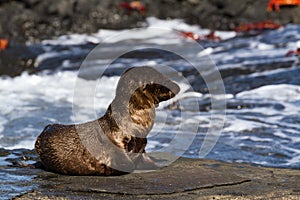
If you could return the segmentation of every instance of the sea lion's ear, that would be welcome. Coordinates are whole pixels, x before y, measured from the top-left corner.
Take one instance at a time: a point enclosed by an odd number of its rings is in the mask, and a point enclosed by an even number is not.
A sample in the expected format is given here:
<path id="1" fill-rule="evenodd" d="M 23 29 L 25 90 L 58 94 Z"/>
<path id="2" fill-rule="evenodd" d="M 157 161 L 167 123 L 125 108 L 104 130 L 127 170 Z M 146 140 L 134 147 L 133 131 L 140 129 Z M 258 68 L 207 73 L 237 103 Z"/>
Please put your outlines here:
<path id="1" fill-rule="evenodd" d="M 148 88 L 146 87 L 150 84 L 143 84 L 141 87 L 142 90 L 144 91 Z"/>

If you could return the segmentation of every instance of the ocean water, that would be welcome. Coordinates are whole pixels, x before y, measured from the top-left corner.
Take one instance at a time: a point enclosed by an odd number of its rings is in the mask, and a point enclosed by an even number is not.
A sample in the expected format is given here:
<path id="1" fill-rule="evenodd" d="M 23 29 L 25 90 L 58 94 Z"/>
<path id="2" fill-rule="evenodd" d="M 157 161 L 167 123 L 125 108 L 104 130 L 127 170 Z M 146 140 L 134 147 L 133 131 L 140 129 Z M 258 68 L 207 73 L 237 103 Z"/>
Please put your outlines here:
<path id="1" fill-rule="evenodd" d="M 161 20 L 149 18 L 147 27 L 139 29 L 132 29 L 119 31 L 103 30 L 91 35 L 68 35 L 40 42 L 44 52 L 39 55 L 35 61 L 35 66 L 39 72 L 35 74 L 24 73 L 14 78 L 0 77 L 0 147 L 10 152 L 19 149 L 33 149 L 35 140 L 48 123 L 76 123 L 92 120 L 102 115 L 115 95 L 114 91 L 121 73 L 128 67 L 149 65 L 155 67 L 177 81 L 181 88 L 181 93 L 171 101 L 162 103 L 157 109 L 156 123 L 149 137 L 147 152 L 162 151 L 185 157 L 215 159 L 230 162 L 241 162 L 275 167 L 300 168 L 300 73 L 299 60 L 297 56 L 286 57 L 285 54 L 300 47 L 300 27 L 292 24 L 277 30 L 263 32 L 253 36 L 240 36 L 233 32 L 216 31 L 216 35 L 222 38 L 222 42 L 206 41 L 197 42 L 181 36 L 178 31 L 190 31 L 204 36 L 210 31 L 186 24 L 181 20 Z M 225 107 L 219 107 L 213 104 L 226 102 Z M 1 163 L 6 164 L 6 157 L 2 156 Z"/>

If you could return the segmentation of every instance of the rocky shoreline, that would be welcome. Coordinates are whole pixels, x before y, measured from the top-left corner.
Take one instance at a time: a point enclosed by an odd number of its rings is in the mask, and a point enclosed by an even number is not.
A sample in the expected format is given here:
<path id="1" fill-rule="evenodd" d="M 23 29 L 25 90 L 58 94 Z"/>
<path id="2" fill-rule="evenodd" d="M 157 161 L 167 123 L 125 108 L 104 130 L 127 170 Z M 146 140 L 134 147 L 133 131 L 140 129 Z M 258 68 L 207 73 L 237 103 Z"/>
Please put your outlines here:
<path id="1" fill-rule="evenodd" d="M 292 23 L 300 24 L 300 7 L 288 7 L 282 8 L 280 12 L 267 12 L 267 7 L 269 0 L 246 0 L 242 1 L 230 0 L 189 0 L 185 1 L 177 0 L 163 0 L 159 1 L 145 0 L 140 1 L 145 8 L 145 12 L 130 10 L 120 7 L 122 3 L 131 1 L 123 0 L 90 0 L 88 3 L 83 0 L 66 0 L 62 1 L 58 0 L 2 0 L 0 3 L 0 25 L 0 38 L 5 38 L 17 42 L 34 42 L 55 37 L 61 35 L 73 33 L 91 33 L 96 32 L 100 29 L 122 29 L 146 26 L 146 18 L 152 16 L 163 19 L 176 18 L 184 19 L 187 23 L 199 25 L 204 28 L 220 30 L 230 30 L 240 24 L 267 20 L 271 20 L 277 23 L 283 24 Z"/>
<path id="2" fill-rule="evenodd" d="M 245 164 L 231 163 L 227 163 L 218 161 L 181 158 L 172 164 L 159 170 L 145 173 L 136 173 L 120 176 L 109 177 L 89 176 L 64 176 L 35 169 L 16 169 L 14 173 L 19 175 L 24 170 L 26 173 L 38 175 L 29 183 L 37 186 L 25 194 L 17 195 L 13 199 L 83 199 L 129 199 L 200 199 L 293 199 L 297 199 L 300 194 L 300 184 L 299 180 L 300 176 L 300 171 L 298 170 L 257 167 Z"/>

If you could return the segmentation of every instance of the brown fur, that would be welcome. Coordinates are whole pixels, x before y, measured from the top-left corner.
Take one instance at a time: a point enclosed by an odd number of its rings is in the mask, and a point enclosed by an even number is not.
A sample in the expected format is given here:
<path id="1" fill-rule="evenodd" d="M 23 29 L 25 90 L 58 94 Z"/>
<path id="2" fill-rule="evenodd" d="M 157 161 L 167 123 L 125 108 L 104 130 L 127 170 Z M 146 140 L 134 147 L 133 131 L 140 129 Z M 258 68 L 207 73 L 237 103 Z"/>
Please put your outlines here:
<path id="1" fill-rule="evenodd" d="M 118 84 L 115 98 L 108 108 L 104 116 L 96 120 L 82 124 L 72 125 L 68 125 L 54 124 L 46 126 L 42 133 L 38 137 L 35 146 L 37 152 L 40 156 L 42 162 L 46 170 L 63 174 L 76 175 L 116 175 L 131 172 L 135 169 L 142 169 L 153 168 L 155 165 L 145 153 L 145 149 L 147 142 L 146 137 L 152 128 L 155 117 L 155 107 L 159 102 L 167 100 L 175 96 L 179 91 L 179 87 L 173 82 L 152 68 L 148 67 L 141 67 L 128 69 L 121 77 Z"/>

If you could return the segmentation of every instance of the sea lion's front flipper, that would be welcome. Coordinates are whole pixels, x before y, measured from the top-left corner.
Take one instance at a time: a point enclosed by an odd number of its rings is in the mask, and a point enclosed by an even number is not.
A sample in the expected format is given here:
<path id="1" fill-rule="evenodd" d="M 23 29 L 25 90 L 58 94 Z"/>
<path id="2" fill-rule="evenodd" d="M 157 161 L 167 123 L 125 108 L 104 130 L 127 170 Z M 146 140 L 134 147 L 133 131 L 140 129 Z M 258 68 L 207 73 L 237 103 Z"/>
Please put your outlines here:
<path id="1" fill-rule="evenodd" d="M 159 169 L 159 167 L 154 161 L 154 160 L 145 153 L 143 153 L 135 162 L 136 170 L 154 170 Z"/>

